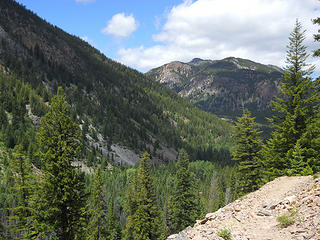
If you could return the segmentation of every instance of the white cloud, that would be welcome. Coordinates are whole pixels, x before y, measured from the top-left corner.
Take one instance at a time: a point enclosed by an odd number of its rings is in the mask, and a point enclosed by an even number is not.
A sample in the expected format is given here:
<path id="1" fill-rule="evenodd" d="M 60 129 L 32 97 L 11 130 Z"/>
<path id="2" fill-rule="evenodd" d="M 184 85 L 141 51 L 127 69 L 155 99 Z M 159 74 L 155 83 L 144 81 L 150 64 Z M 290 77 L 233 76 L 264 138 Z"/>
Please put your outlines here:
<path id="1" fill-rule="evenodd" d="M 138 27 L 138 24 L 132 14 L 127 16 L 123 13 L 119 13 L 119 14 L 114 15 L 108 23 L 106 27 L 102 30 L 102 33 L 107 34 L 113 35 L 117 37 L 127 37 L 131 35 Z"/>
<path id="2" fill-rule="evenodd" d="M 84 4 L 93 2 L 96 0 L 75 0 L 76 2 L 81 3 L 86 3 Z"/>
<path id="3" fill-rule="evenodd" d="M 120 57 L 120 61 L 128 65 L 144 70 L 148 70 L 152 68 L 174 60 L 185 61 L 190 61 L 193 57 L 198 57 L 206 59 L 219 59 L 231 56 L 245 58 L 264 63 L 284 66 L 285 62 L 286 47 L 289 35 L 293 28 L 296 18 L 300 20 L 307 31 L 307 38 L 305 44 L 311 46 L 308 50 L 317 47 L 314 42 L 312 36 L 317 31 L 317 27 L 312 24 L 311 19 L 317 17 L 319 9 L 319 0 L 227 0 L 223 1 L 219 0 L 198 0 L 196 1 L 185 1 L 181 4 L 172 8 L 168 14 L 167 19 L 160 32 L 153 36 L 154 45 L 148 48 L 141 46 L 136 48 L 120 49 L 118 53 Z"/>

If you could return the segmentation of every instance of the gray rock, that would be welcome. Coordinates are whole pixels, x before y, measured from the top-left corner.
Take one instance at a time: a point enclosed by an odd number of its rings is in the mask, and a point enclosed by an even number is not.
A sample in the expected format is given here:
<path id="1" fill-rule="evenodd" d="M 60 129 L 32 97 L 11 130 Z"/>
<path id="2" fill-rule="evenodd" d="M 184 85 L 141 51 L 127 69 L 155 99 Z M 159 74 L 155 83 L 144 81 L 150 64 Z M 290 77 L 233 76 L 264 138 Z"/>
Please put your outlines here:
<path id="1" fill-rule="evenodd" d="M 207 215 L 206 213 L 205 219 L 212 221 L 213 220 L 218 216 L 214 213 L 208 213 Z"/>
<path id="2" fill-rule="evenodd" d="M 269 211 L 265 210 L 262 210 L 258 211 L 257 215 L 260 216 L 272 216 L 272 213 Z"/>
<path id="3" fill-rule="evenodd" d="M 188 236 L 183 232 L 179 232 L 181 233 L 171 235 L 166 239 L 168 240 L 185 240 L 189 239 Z"/>
<path id="4" fill-rule="evenodd" d="M 278 205 L 278 203 L 275 203 L 270 205 L 266 208 L 269 210 L 272 210 L 276 208 Z"/>

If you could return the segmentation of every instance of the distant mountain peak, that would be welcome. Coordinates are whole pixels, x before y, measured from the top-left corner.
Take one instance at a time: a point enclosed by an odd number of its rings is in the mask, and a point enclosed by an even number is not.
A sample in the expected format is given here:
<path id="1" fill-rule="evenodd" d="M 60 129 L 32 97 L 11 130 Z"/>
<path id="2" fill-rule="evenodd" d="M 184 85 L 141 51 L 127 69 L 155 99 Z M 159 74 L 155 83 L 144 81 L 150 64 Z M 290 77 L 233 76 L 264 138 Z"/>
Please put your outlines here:
<path id="1" fill-rule="evenodd" d="M 225 126 L 229 129 L 228 123 L 215 116 L 204 113 L 159 84 L 150 80 L 137 71 L 114 61 L 108 58 L 83 40 L 69 34 L 40 18 L 14 0 L 0 0 L 0 80 L 2 72 L 15 76 L 28 84 L 48 100 L 55 93 L 58 86 L 62 86 L 66 92 L 67 98 L 81 126 L 89 152 L 84 151 L 85 154 L 92 153 L 90 162 L 98 154 L 108 159 L 133 164 L 138 160 L 138 153 L 146 151 L 151 153 L 154 161 L 174 161 L 176 157 L 176 149 L 185 146 L 197 152 L 215 148 L 220 141 L 222 145 L 228 141 L 216 139 L 228 139 L 231 132 L 222 134 L 218 125 Z M 191 75 L 192 66 L 181 62 L 168 63 L 166 72 L 180 72 L 187 76 Z M 31 112 L 35 113 L 33 105 L 38 106 L 38 102 L 31 104 L 29 100 L 25 100 L 25 104 L 30 104 Z M 199 116 L 204 116 L 201 125 L 196 124 Z M 28 99 L 29 94 L 25 90 L 22 99 Z M 206 129 L 210 134 L 206 135 L 201 133 L 200 129 Z M 11 103 L 12 93 L 6 95 L 9 100 L 4 101 Z M 166 79 L 176 78 L 168 75 Z M 7 112 L 13 110 L 8 107 Z M 200 144 L 193 145 L 194 141 Z M 187 121 L 179 121 L 180 118 Z"/>
<path id="2" fill-rule="evenodd" d="M 232 57 L 228 57 L 221 60 L 204 60 L 200 58 L 194 58 L 191 62 L 187 63 L 178 62 L 179 64 L 173 62 L 149 71 L 146 75 L 151 78 L 172 89 L 202 109 L 222 116 L 233 116 L 241 114 L 244 107 L 260 115 L 264 115 L 262 112 L 270 111 L 271 107 L 270 102 L 274 96 L 279 95 L 279 83 L 282 77 L 283 72 L 280 68 L 255 62 L 247 59 Z"/>
<path id="3" fill-rule="evenodd" d="M 205 61 L 203 59 L 199 58 L 193 58 L 190 63 L 196 63 L 201 61 Z"/>

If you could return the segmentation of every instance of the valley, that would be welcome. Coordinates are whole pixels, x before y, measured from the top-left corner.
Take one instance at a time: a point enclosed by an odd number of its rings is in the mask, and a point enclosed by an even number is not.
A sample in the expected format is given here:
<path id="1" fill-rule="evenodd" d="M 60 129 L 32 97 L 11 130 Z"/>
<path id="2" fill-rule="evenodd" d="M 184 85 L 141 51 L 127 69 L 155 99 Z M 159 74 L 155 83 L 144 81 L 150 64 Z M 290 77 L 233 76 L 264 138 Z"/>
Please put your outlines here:
<path id="1" fill-rule="evenodd" d="M 130 53 L 129 59 L 134 59 L 136 53 L 153 55 L 151 50 L 144 46 L 134 49 L 121 47 L 129 42 L 128 37 L 140 27 L 146 27 L 146 22 L 136 22 L 133 14 L 119 13 L 114 15 L 100 33 L 114 37 L 107 52 L 86 36 L 79 37 L 38 16 L 38 10 L 29 9 L 17 0 L 0 0 L 0 240 L 30 239 L 79 240 L 123 240 L 204 239 L 260 239 L 265 238 L 286 239 L 304 237 L 318 237 L 319 222 L 313 209 L 318 207 L 320 160 L 320 78 L 312 78 L 314 69 L 308 62 L 309 54 L 304 44 L 305 32 L 297 19 L 287 45 L 287 66 L 283 68 L 238 57 L 225 57 L 220 60 L 206 60 L 199 58 L 184 62 L 178 59 L 143 73 L 109 57 L 108 53 L 117 45 L 120 56 Z M 93 13 L 91 7 L 104 2 L 77 0 L 63 3 L 82 13 Z M 309 219 L 304 223 L 298 221 L 280 229 L 275 218 L 281 215 L 291 218 L 291 209 L 298 209 L 297 219 Z M 196 0 L 173 7 L 166 16 L 169 23 L 174 15 L 183 9 L 201 4 L 202 0 Z M 153 35 L 154 41 L 163 42 L 173 25 L 163 24 L 163 34 Z M 108 9 L 120 5 L 109 2 Z M 320 19 L 315 17 L 314 24 L 319 25 Z M 156 47 L 156 52 L 165 48 L 161 45 Z M 317 33 L 313 39 L 318 42 L 320 37 Z M 98 15 L 101 9 L 95 8 L 94 13 Z M 320 56 L 318 49 L 313 56 Z M 177 50 L 171 56 L 179 56 Z M 153 16 L 159 24 L 161 19 Z M 120 22 L 122 27 L 114 28 Z M 69 19 L 64 22 L 75 23 Z"/>

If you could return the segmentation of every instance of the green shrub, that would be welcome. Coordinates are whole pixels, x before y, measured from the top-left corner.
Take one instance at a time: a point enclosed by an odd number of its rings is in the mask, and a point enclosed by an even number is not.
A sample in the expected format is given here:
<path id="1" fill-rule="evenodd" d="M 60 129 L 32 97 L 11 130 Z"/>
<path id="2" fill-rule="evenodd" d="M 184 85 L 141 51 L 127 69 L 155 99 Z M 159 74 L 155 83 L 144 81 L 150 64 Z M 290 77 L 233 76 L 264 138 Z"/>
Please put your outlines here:
<path id="1" fill-rule="evenodd" d="M 231 240 L 231 231 L 227 229 L 220 229 L 218 233 L 218 236 L 226 240 Z"/>
<path id="2" fill-rule="evenodd" d="M 287 216 L 283 215 L 281 217 L 280 215 L 277 219 L 277 220 L 281 225 L 284 229 L 285 228 L 295 223 L 295 219 L 291 216 Z"/>

